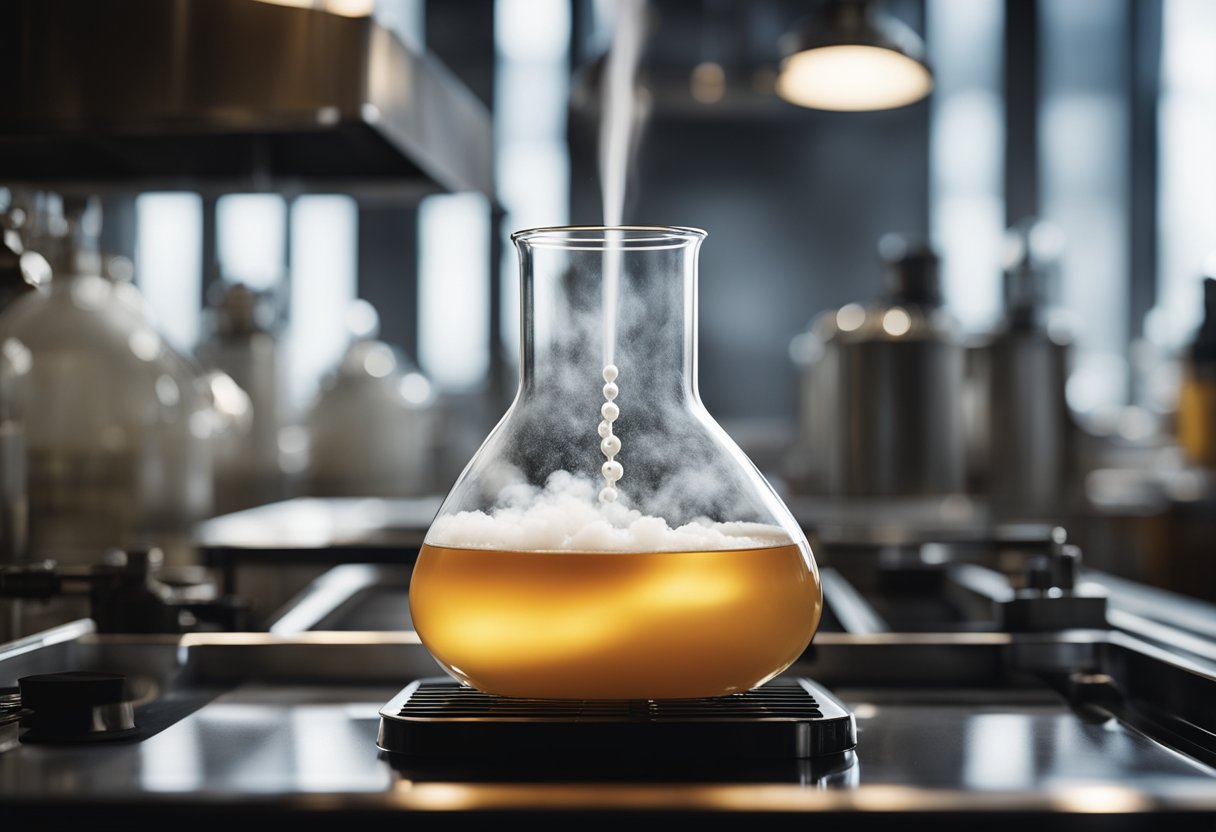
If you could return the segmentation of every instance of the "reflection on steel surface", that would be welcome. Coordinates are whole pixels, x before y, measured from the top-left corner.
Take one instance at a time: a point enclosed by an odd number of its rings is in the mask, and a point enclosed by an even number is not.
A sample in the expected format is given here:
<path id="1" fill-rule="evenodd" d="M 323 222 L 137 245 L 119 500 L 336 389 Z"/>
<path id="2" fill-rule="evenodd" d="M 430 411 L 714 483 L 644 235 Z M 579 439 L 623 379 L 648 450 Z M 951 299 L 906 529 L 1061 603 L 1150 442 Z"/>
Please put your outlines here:
<path id="1" fill-rule="evenodd" d="M 322 799 L 329 810 L 513 810 L 773 812 L 882 812 L 944 817 L 962 813 L 1143 813 L 1142 824 L 1160 823 L 1157 811 L 1216 813 L 1216 771 L 1196 760 L 1202 752 L 1200 726 L 1210 725 L 1216 669 L 1116 631 L 1014 636 L 1006 633 L 822 634 L 796 670 L 824 681 L 858 714 L 860 732 L 857 760 L 832 780 L 636 782 L 607 776 L 588 782 L 528 782 L 515 769 L 480 771 L 459 764 L 437 773 L 398 772 L 375 752 L 376 712 L 406 681 L 435 674 L 435 666 L 412 633 L 225 634 L 176 637 L 89 636 L 87 625 L 67 628 L 18 649 L 0 650 L 0 686 L 10 675 L 70 668 L 101 668 L 164 680 L 166 705 L 176 696 L 206 694 L 199 706 L 144 742 L 90 749 L 89 754 L 45 746 L 22 746 L 0 755 L 0 802 L 19 798 L 45 816 L 82 800 L 105 800 L 106 812 L 134 806 L 142 814 L 166 807 L 205 804 L 243 812 L 259 805 L 306 812 Z M 1070 703 L 1038 675 L 1045 657 L 1056 667 L 1093 667 L 1075 679 L 1083 696 L 1111 687 L 1123 696 Z M 1188 737 L 1178 733 L 1184 719 L 1197 731 Z M 577 756 L 561 761 L 573 769 Z"/>

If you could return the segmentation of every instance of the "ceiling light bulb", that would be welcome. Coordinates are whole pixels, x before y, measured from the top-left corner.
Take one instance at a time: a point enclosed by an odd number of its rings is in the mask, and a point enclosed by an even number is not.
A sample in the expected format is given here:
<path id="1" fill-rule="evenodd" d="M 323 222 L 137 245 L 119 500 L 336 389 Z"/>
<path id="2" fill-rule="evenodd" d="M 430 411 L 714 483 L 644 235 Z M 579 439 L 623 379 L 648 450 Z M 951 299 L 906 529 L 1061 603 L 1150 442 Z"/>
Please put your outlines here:
<path id="1" fill-rule="evenodd" d="M 862 111 L 888 109 L 913 103 L 925 97 L 933 89 L 933 75 L 923 59 L 924 43 L 910 28 L 894 18 L 876 11 L 864 0 L 828 0 L 805 27 L 787 38 L 776 90 L 782 98 L 800 106 L 837 111 Z"/>
<path id="2" fill-rule="evenodd" d="M 915 60 L 899 53 L 885 48 L 859 45 L 838 45 L 815 48 L 797 53 L 784 62 L 777 84 L 777 92 L 789 102 L 811 108 L 839 111 L 863 111 L 887 109 L 911 104 L 925 97 L 932 89 L 933 81 L 928 69 Z"/>
<path id="3" fill-rule="evenodd" d="M 268 4 L 311 9 L 319 11 L 324 11 L 341 16 L 358 18 L 371 16 L 374 12 L 375 0 L 259 0 Z"/>

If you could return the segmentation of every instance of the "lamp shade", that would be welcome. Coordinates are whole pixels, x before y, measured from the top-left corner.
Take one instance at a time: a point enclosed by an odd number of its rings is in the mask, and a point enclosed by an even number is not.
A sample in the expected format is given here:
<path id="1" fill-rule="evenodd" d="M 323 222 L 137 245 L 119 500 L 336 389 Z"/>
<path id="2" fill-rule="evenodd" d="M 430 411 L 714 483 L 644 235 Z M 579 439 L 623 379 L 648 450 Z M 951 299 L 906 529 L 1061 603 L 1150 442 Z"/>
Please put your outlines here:
<path id="1" fill-rule="evenodd" d="M 911 29 L 893 17 L 880 13 L 864 0 L 828 0 L 802 29 L 787 37 L 783 43 L 784 58 L 776 86 L 779 95 L 790 103 L 817 109 L 841 111 L 862 111 L 888 109 L 913 103 L 925 97 L 933 89 L 933 76 L 924 59 L 924 43 Z"/>

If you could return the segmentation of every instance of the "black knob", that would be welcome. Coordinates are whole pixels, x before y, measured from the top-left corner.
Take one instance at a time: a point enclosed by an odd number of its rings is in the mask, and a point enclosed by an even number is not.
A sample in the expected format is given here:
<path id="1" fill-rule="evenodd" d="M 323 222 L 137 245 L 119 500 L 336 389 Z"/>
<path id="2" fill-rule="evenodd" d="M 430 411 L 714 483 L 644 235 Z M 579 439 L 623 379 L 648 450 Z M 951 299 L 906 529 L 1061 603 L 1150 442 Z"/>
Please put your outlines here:
<path id="1" fill-rule="evenodd" d="M 78 671 L 70 671 L 25 677 L 18 679 L 23 707 L 33 712 L 28 722 L 29 730 L 22 741 L 91 741 L 129 736 L 135 730 L 132 707 L 125 677 L 118 674 Z"/>
<path id="2" fill-rule="evenodd" d="M 1047 556 L 1039 555 L 1029 559 L 1026 565 L 1025 580 L 1025 587 L 1030 590 L 1045 591 L 1055 587 L 1055 583 L 1051 561 Z"/>
<path id="3" fill-rule="evenodd" d="M 42 599 L 49 598 L 62 592 L 62 580 L 54 561 L 41 561 L 27 564 L 8 564 L 0 567 L 0 597 Z"/>

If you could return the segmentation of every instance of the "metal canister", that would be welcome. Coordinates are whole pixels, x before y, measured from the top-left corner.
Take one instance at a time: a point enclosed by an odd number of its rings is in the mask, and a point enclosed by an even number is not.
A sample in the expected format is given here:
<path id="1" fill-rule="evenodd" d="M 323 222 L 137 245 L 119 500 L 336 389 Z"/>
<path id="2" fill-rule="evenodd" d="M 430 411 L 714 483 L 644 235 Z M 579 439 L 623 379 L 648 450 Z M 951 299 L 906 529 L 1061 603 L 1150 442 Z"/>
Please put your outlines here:
<path id="1" fill-rule="evenodd" d="M 867 307 L 852 303 L 837 310 L 825 347 L 820 370 L 832 389 L 829 424 L 831 439 L 826 446 L 828 494 L 844 497 L 907 497 L 945 495 L 965 490 L 965 439 L 963 405 L 965 350 L 942 306 L 937 256 L 927 245 L 900 237 L 887 236 L 880 246 L 887 267 L 886 290 L 880 301 Z"/>
<path id="2" fill-rule="evenodd" d="M 979 371 L 982 375 L 986 438 L 983 477 L 996 516 L 1008 519 L 1025 520 L 1058 518 L 1065 507 L 1071 466 L 1069 459 L 1071 418 L 1065 394 L 1071 340 L 1063 333 L 1048 326 L 1050 276 L 1059 248 L 1053 228 L 1040 222 L 1026 222 L 1010 230 L 1007 239 L 1007 259 L 1004 277 L 1004 318 L 990 341 L 979 349 Z"/>

